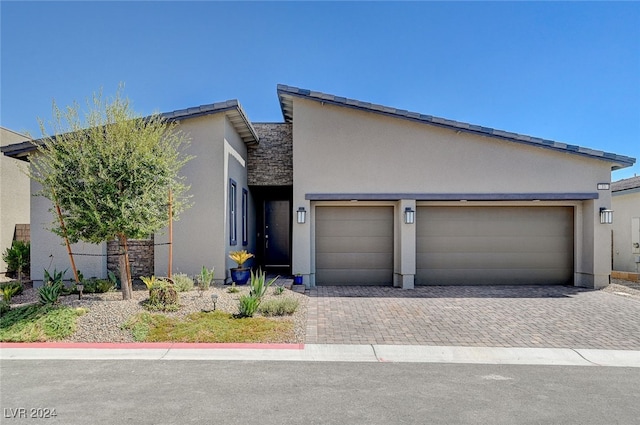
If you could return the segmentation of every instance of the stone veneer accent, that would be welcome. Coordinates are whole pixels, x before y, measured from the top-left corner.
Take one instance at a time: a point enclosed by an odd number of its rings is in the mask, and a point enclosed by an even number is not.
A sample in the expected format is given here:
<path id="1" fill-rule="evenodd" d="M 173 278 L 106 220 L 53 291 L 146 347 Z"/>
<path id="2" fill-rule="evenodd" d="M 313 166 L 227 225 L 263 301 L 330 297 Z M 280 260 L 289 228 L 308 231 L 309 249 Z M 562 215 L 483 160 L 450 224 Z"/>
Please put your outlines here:
<path id="1" fill-rule="evenodd" d="M 253 123 L 253 127 L 258 135 L 260 141 L 258 146 L 248 148 L 247 171 L 248 169 L 248 184 L 259 186 L 284 186 L 293 184 L 292 132 L 292 123 Z"/>
<path id="2" fill-rule="evenodd" d="M 154 274 L 154 238 L 153 235 L 148 239 L 140 240 L 128 240 L 129 255 L 131 266 L 132 279 L 138 279 L 142 276 L 150 276 Z M 119 244 L 117 240 L 107 242 L 107 269 L 118 275 L 119 249 Z"/>
<path id="3" fill-rule="evenodd" d="M 15 227 L 14 240 L 17 241 L 26 242 L 30 242 L 30 224 L 16 224 Z"/>

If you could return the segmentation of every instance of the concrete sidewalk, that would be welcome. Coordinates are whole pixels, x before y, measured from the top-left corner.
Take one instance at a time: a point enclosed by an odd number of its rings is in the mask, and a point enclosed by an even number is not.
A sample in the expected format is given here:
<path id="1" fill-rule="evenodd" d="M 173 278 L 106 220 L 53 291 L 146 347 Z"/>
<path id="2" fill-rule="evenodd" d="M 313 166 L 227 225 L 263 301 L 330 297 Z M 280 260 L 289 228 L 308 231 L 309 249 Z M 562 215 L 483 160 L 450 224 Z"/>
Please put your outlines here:
<path id="1" fill-rule="evenodd" d="M 169 344 L 15 344 L 1 343 L 0 348 L 0 360 L 163 360 L 206 360 L 336 362 L 393 362 L 536 365 L 640 367 L 640 351 L 588 349 L 479 347 L 396 345 L 358 345 L 316 344 L 299 345 L 274 344 Z"/>

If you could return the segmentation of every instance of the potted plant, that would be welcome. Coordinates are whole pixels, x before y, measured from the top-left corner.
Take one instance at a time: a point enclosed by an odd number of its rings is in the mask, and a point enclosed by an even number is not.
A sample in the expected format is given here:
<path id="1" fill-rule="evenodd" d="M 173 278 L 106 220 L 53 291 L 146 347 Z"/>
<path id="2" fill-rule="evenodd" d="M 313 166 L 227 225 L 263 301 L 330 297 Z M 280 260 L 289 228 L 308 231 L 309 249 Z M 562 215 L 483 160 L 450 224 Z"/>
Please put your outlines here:
<path id="1" fill-rule="evenodd" d="M 245 250 L 241 250 L 239 251 L 231 251 L 229 254 L 229 258 L 236 262 L 238 268 L 230 268 L 231 277 L 232 281 L 238 285 L 242 285 L 246 284 L 250 277 L 250 268 L 244 268 L 243 266 L 246 261 L 255 256 L 253 254 L 249 253 Z"/>
<path id="2" fill-rule="evenodd" d="M 294 283 L 295 285 L 299 285 L 303 284 L 303 275 L 298 273 L 297 272 L 294 276 Z"/>

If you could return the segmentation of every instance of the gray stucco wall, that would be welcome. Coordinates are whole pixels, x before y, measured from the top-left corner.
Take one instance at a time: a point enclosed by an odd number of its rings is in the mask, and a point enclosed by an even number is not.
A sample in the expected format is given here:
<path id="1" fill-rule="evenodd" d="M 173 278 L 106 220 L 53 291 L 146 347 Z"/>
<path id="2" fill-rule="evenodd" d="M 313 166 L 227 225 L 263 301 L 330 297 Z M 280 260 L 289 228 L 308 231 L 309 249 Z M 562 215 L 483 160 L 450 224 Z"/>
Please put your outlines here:
<path id="1" fill-rule="evenodd" d="M 293 209 L 303 206 L 311 213 L 307 223 L 293 226 L 293 270 L 306 275 L 307 283 L 313 284 L 314 265 L 313 250 L 313 208 L 321 203 L 305 200 L 305 195 L 312 193 L 343 194 L 347 193 L 402 194 L 395 209 L 400 230 L 402 209 L 407 205 L 412 205 L 411 193 L 445 193 L 449 194 L 490 193 L 595 193 L 598 182 L 610 182 L 610 164 L 603 161 L 440 128 L 381 115 L 294 97 L 293 151 L 294 171 Z M 599 191 L 597 200 L 574 202 L 557 201 L 555 205 L 575 206 L 577 234 L 575 245 L 575 285 L 600 288 L 608 283 L 610 270 L 610 244 L 610 226 L 599 224 L 599 207 L 610 207 L 610 191 Z M 405 287 L 409 286 L 404 276 L 411 274 L 413 252 L 406 252 L 414 246 L 410 230 L 396 232 L 396 274 Z M 515 204 L 532 205 L 530 201 Z"/>
<path id="2" fill-rule="evenodd" d="M 614 270 L 621 271 L 632 272 L 636 273 L 640 271 L 640 263 L 635 261 L 640 255 L 640 249 L 633 246 L 633 242 L 638 242 L 638 230 L 632 227 L 632 219 L 640 220 L 640 188 L 619 192 L 612 193 L 612 208 L 614 212 L 613 227 L 613 264 Z"/>
<path id="3" fill-rule="evenodd" d="M 11 247 L 14 236 L 16 224 L 30 224 L 30 180 L 26 173 L 29 163 L 0 154 L 0 276 L 6 272 L 6 264 L 2 259 L 2 255 L 7 248 Z M 28 140 L 26 136 L 4 128 L 0 127 L 0 146 L 18 143 Z"/>
<path id="4" fill-rule="evenodd" d="M 247 170 L 248 168 L 248 181 L 249 185 L 267 186 L 271 185 L 276 186 L 293 185 L 293 177 L 292 132 L 292 124 L 288 123 L 254 123 L 253 126 L 260 139 L 260 145 L 248 148 Z"/>

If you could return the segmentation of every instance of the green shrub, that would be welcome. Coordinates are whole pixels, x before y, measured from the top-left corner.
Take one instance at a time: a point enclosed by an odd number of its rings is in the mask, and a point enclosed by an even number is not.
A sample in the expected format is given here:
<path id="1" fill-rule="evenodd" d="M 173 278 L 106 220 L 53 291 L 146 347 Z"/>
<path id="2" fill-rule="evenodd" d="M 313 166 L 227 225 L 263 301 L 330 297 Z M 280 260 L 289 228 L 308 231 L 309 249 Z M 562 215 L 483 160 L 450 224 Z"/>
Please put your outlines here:
<path id="1" fill-rule="evenodd" d="M 66 274 L 67 268 L 63 271 L 57 271 L 57 269 L 54 269 L 53 273 L 51 273 L 47 270 L 45 268 L 44 273 L 43 281 L 46 285 L 46 283 L 52 283 L 56 284 L 62 282 L 65 274 Z"/>
<path id="2" fill-rule="evenodd" d="M 116 288 L 115 284 L 111 280 L 99 279 L 92 278 L 87 280 L 83 282 L 84 286 L 83 293 L 103 293 L 108 292 Z"/>
<path id="3" fill-rule="evenodd" d="M 2 257 L 7 265 L 7 271 L 10 273 L 18 273 L 20 278 L 22 274 L 28 274 L 30 269 L 30 242 L 13 241 L 12 246 L 6 249 Z"/>
<path id="4" fill-rule="evenodd" d="M 274 289 L 274 295 L 282 295 L 285 289 L 284 286 L 276 286 Z"/>
<path id="5" fill-rule="evenodd" d="M 155 311 L 174 311 L 179 309 L 179 296 L 173 284 L 164 280 L 157 280 L 149 290 L 149 299 L 145 306 L 148 310 Z"/>
<path id="6" fill-rule="evenodd" d="M 48 281 L 38 290 L 39 294 L 39 301 L 41 305 L 51 305 L 57 303 L 62 292 L 63 287 L 63 283 L 61 280 L 56 282 L 52 281 Z"/>
<path id="7" fill-rule="evenodd" d="M 6 282 L 0 283 L 0 292 L 4 292 L 5 288 L 7 287 L 16 288 L 15 291 L 12 296 L 14 296 L 22 294 L 24 290 L 24 286 L 22 282 L 16 281 L 9 281 L 11 282 Z"/>
<path id="8" fill-rule="evenodd" d="M 8 303 L 10 303 L 12 298 L 18 291 L 20 289 L 19 286 L 10 286 L 8 285 L 1 288 L 2 294 L 2 299 Z"/>
<path id="9" fill-rule="evenodd" d="M 299 305 L 299 301 L 291 298 L 282 298 L 278 299 L 274 299 L 262 302 L 259 307 L 260 313 L 266 316 L 277 316 L 290 315 L 295 312 Z"/>
<path id="10" fill-rule="evenodd" d="M 253 317 L 258 308 L 260 304 L 260 299 L 255 296 L 249 295 L 244 295 L 240 297 L 239 304 L 239 312 L 238 317 Z"/>
<path id="11" fill-rule="evenodd" d="M 10 311 L 11 307 L 10 308 L 10 303 L 4 300 L 0 300 L 0 317 L 3 317 L 5 314 L 6 313 Z"/>
<path id="12" fill-rule="evenodd" d="M 180 274 L 176 274 L 172 275 L 172 279 L 174 283 L 175 290 L 179 292 L 186 292 L 191 291 L 194 287 L 194 281 L 186 274 L 182 273 Z"/>
<path id="13" fill-rule="evenodd" d="M 240 290 L 236 286 L 234 281 L 232 284 L 227 290 L 228 293 L 238 293 Z"/>

